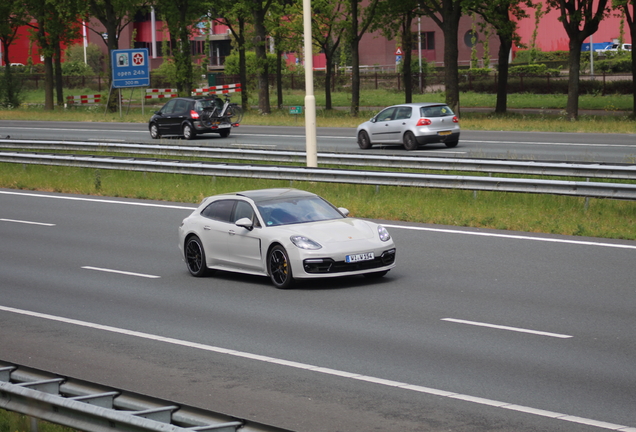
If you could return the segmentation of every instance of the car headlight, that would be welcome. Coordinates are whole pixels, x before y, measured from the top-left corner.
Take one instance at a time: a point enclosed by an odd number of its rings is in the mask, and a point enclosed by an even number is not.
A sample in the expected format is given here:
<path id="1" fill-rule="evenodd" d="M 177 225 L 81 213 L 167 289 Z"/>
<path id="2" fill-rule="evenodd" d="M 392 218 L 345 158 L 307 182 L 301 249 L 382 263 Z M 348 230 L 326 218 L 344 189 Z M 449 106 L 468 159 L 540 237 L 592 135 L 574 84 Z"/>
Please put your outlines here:
<path id="1" fill-rule="evenodd" d="M 299 235 L 295 235 L 290 237 L 291 242 L 297 247 L 303 249 L 314 250 L 321 249 L 322 246 L 318 243 L 304 236 Z"/>
<path id="2" fill-rule="evenodd" d="M 381 225 L 378 225 L 378 231 L 379 237 L 381 241 L 385 242 L 391 239 L 391 237 L 389 233 L 386 229 L 386 228 Z"/>

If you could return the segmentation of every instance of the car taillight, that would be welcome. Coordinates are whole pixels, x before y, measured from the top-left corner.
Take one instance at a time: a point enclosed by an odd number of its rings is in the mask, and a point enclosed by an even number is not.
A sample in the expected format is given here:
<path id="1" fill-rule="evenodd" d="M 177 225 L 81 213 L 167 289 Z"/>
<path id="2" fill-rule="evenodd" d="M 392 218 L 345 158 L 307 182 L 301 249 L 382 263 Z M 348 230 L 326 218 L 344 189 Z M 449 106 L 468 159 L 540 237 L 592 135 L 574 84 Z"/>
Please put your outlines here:
<path id="1" fill-rule="evenodd" d="M 455 123 L 459 123 L 459 120 L 457 116 L 454 116 L 453 118 L 453 122 Z"/>
<path id="2" fill-rule="evenodd" d="M 432 124 L 431 120 L 426 118 L 420 118 L 417 124 L 417 126 L 427 126 Z"/>
<path id="3" fill-rule="evenodd" d="M 195 119 L 199 119 L 199 115 L 197 111 L 193 110 L 191 110 L 190 114 L 191 118 L 197 120 Z"/>

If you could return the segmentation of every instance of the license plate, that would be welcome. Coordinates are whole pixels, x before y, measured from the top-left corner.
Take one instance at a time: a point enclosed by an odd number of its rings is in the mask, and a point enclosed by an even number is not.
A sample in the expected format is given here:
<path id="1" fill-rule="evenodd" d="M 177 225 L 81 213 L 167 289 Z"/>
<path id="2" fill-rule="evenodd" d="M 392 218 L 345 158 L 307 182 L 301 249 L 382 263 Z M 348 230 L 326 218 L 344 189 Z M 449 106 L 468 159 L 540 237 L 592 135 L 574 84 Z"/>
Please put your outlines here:
<path id="1" fill-rule="evenodd" d="M 360 254 L 348 255 L 344 258 L 347 263 L 350 263 L 362 261 L 373 260 L 374 258 L 374 254 L 375 253 L 372 252 L 368 253 L 364 253 Z"/>
<path id="2" fill-rule="evenodd" d="M 453 133 L 450 131 L 441 131 L 439 132 L 438 133 L 438 134 L 444 136 L 450 135 Z"/>

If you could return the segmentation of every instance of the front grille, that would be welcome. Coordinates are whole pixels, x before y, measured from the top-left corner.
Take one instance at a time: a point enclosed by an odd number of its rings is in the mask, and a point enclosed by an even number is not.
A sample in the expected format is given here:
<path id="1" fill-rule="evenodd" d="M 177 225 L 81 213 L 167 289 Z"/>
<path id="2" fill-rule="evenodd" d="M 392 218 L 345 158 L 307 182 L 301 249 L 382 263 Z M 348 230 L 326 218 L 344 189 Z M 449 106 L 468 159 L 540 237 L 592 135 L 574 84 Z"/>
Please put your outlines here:
<path id="1" fill-rule="evenodd" d="M 347 263 L 343 261 L 335 261 L 330 258 L 317 258 L 307 259 L 303 261 L 304 270 L 308 273 L 312 274 L 331 273 L 341 273 L 373 269 L 383 267 L 390 265 L 395 262 L 396 249 L 391 249 L 383 252 L 380 256 L 368 261 L 363 261 L 351 263 Z"/>

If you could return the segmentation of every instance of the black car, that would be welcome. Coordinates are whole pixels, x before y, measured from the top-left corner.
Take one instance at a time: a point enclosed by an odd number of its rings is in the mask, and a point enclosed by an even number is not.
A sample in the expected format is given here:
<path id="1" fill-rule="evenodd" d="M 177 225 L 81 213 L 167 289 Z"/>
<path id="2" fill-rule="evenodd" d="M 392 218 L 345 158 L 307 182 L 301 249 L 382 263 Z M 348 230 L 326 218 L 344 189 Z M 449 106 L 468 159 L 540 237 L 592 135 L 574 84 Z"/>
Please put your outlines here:
<path id="1" fill-rule="evenodd" d="M 236 104 L 230 103 L 227 96 L 225 102 L 216 96 L 209 97 L 183 97 L 171 99 L 149 119 L 149 130 L 152 138 L 157 139 L 163 136 L 182 136 L 189 140 L 199 134 L 210 133 L 218 133 L 222 138 L 229 137 L 232 127 L 238 127 L 242 116 L 241 108 Z"/>

